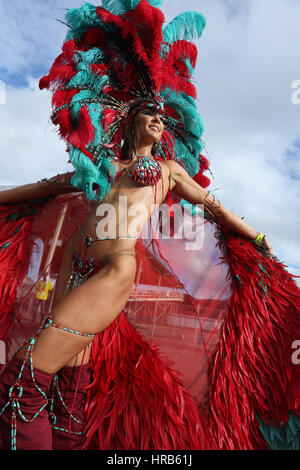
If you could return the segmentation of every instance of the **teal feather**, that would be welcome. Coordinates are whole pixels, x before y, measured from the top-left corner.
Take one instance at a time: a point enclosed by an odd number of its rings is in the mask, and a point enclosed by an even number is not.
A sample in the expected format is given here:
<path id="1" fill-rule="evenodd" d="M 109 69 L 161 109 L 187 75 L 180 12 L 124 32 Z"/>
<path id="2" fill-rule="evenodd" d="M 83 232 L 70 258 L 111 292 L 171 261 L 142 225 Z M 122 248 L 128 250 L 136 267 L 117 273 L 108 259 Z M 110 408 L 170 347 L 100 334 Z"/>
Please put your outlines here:
<path id="1" fill-rule="evenodd" d="M 87 198 L 91 200 L 100 200 L 107 195 L 110 191 L 111 186 L 108 182 L 107 176 L 112 177 L 115 170 L 114 165 L 110 164 L 107 157 L 108 151 L 106 150 L 98 161 L 97 166 L 78 149 L 71 147 L 70 152 L 70 160 L 74 167 L 76 172 L 72 180 L 72 184 L 86 193 Z M 89 110 L 89 114 L 94 128 L 94 137 L 93 142 L 89 145 L 98 145 L 103 140 L 104 132 L 101 125 L 102 107 L 100 103 L 92 103 L 87 105 Z M 71 113 L 75 122 L 79 122 L 79 113 L 82 106 L 82 100 L 93 93 L 88 90 L 84 90 L 74 96 L 72 100 L 72 104 Z M 96 195 L 93 190 L 93 185 L 98 185 L 99 189 Z"/>
<path id="2" fill-rule="evenodd" d="M 204 214 L 203 212 L 199 206 L 191 203 L 190 202 L 185 200 L 182 198 L 179 203 L 184 209 L 186 211 L 193 217 L 198 216 L 196 215 L 201 215 L 202 219 Z"/>
<path id="3" fill-rule="evenodd" d="M 79 29 L 91 23 L 91 21 L 95 22 L 101 21 L 99 17 L 96 14 L 96 6 L 89 3 L 85 3 L 79 8 L 69 9 L 66 14 L 65 17 L 70 27 L 74 30 Z"/>
<path id="4" fill-rule="evenodd" d="M 300 417 L 291 412 L 288 421 L 285 425 L 285 427 L 282 423 L 279 427 L 275 427 L 272 422 L 269 426 L 258 416 L 257 417 L 259 424 L 260 431 L 261 431 L 265 440 L 269 446 L 269 450 L 300 450 Z"/>
<path id="5" fill-rule="evenodd" d="M 125 13 L 130 10 L 134 9 L 139 4 L 140 0 L 102 0 L 101 5 L 102 3 L 102 7 L 111 13 L 115 15 L 121 15 Z"/>
<path id="6" fill-rule="evenodd" d="M 65 16 L 67 22 L 70 27 L 66 37 L 66 41 L 71 39 L 78 40 L 86 31 L 89 26 L 93 26 L 104 27 L 103 23 L 96 13 L 96 6 L 89 3 L 85 3 L 79 8 L 75 8 L 68 10 Z"/>
<path id="7" fill-rule="evenodd" d="M 198 173 L 200 165 L 198 159 L 193 156 L 187 147 L 183 142 L 176 138 L 176 142 L 174 148 L 175 156 L 175 160 L 179 162 L 182 161 L 184 165 L 184 167 L 187 172 L 191 177 Z"/>
<path id="8" fill-rule="evenodd" d="M 100 77 L 97 76 L 94 81 L 93 83 L 94 89 L 97 95 L 100 96 L 102 93 L 104 86 L 110 83 L 109 77 L 108 75 L 104 75 Z"/>
<path id="9" fill-rule="evenodd" d="M 74 96 L 71 101 L 71 106 L 74 106 L 76 103 L 81 101 L 85 99 L 94 98 L 95 96 L 95 94 L 93 90 L 89 89 L 87 90 L 81 90 L 75 95 Z"/>
<path id="10" fill-rule="evenodd" d="M 6 244 L 1 247 L 1 251 L 3 251 L 11 246 L 11 242 L 7 242 Z"/>
<path id="11" fill-rule="evenodd" d="M 74 60 L 77 61 L 76 69 L 78 70 L 78 73 L 72 78 L 68 84 L 68 86 L 73 87 L 80 86 L 84 85 L 89 86 L 99 95 L 101 94 L 103 86 L 108 83 L 109 77 L 105 75 L 100 76 L 94 73 L 90 68 L 90 64 L 96 63 L 100 63 L 103 61 L 104 55 L 103 51 L 98 48 L 92 48 L 86 52 L 80 51 L 76 51 L 74 55 Z"/>
<path id="12" fill-rule="evenodd" d="M 86 70 L 80 70 L 77 74 L 73 76 L 71 80 L 69 81 L 68 86 L 74 88 L 78 87 L 82 85 L 88 85 L 92 84 L 93 80 L 93 73 Z"/>
<path id="13" fill-rule="evenodd" d="M 104 132 L 101 123 L 103 112 L 102 106 L 100 102 L 89 102 L 94 99 L 99 100 L 102 94 L 103 87 L 110 82 L 108 75 L 96 75 L 90 68 L 90 63 L 102 63 L 104 54 L 102 50 L 98 48 L 93 48 L 87 51 L 75 51 L 74 55 L 74 59 L 77 63 L 76 68 L 78 72 L 68 83 L 68 88 L 74 88 L 78 87 L 79 91 L 72 99 L 70 105 L 71 114 L 75 128 L 79 123 L 79 115 L 83 105 L 87 105 L 92 124 L 94 128 L 94 139 L 89 145 L 96 146 L 103 141 Z M 70 152 L 70 160 L 76 171 L 72 179 L 72 184 L 79 189 L 85 192 L 86 196 L 89 200 L 99 201 L 109 193 L 111 189 L 111 182 L 115 169 L 107 157 L 108 152 L 106 151 L 96 165 L 77 148 L 71 145 Z M 86 27 L 88 22 L 84 15 L 78 16 L 74 15 L 74 25 L 77 29 L 82 27 L 82 21 Z M 81 86 L 87 86 L 89 89 L 80 90 Z M 93 9 L 87 11 L 93 14 Z M 98 189 L 95 193 L 95 184 Z"/>
<path id="14" fill-rule="evenodd" d="M 4 218 L 6 219 L 3 220 L 9 221 L 14 220 L 18 220 L 16 219 L 21 218 L 20 215 L 20 213 L 19 212 L 15 212 L 10 215 Z"/>
<path id="15" fill-rule="evenodd" d="M 125 3 L 127 3 L 123 0 L 102 0 L 101 5 L 104 9 L 115 15 L 119 15 L 124 14 L 127 10 L 125 6 Z"/>
<path id="16" fill-rule="evenodd" d="M 88 65 L 96 63 L 100 63 L 102 62 L 104 57 L 104 53 L 100 48 L 94 47 L 85 52 L 77 50 L 74 56 L 74 60 L 78 62 L 78 64 L 84 66 L 88 67 Z"/>
<path id="17" fill-rule="evenodd" d="M 164 38 L 165 42 L 171 44 L 178 40 L 184 39 L 188 40 L 200 38 L 203 30 L 206 25 L 206 21 L 203 15 L 197 12 L 191 12 L 182 13 L 174 18 L 164 29 Z"/>
<path id="18" fill-rule="evenodd" d="M 71 180 L 71 184 L 75 187 L 85 192 L 88 200 L 97 201 L 101 201 L 111 190 L 111 184 L 108 180 L 108 176 L 115 176 L 116 171 L 115 166 L 111 163 L 109 158 L 102 158 L 100 163 L 96 166 L 78 149 L 74 147 L 71 147 L 69 155 L 70 155 L 70 160 L 76 171 Z M 94 194 L 94 185 L 98 185 L 98 193 Z"/>
<path id="19" fill-rule="evenodd" d="M 203 148 L 203 145 L 201 140 L 201 136 L 204 130 L 204 124 L 202 119 L 197 110 L 195 100 L 191 97 L 184 93 L 179 94 L 166 87 L 161 93 L 162 96 L 166 105 L 172 107 L 178 113 L 185 128 L 186 129 L 195 135 L 187 135 L 186 139 L 186 146 L 176 138 L 175 151 L 179 157 L 178 158 L 183 161 L 185 169 L 191 177 L 198 173 L 199 169 L 199 164 L 198 160 L 199 154 Z"/>
<path id="20" fill-rule="evenodd" d="M 136 8 L 140 2 L 140 0 L 102 0 L 101 5 L 102 7 L 111 13 L 115 15 L 121 15 L 126 13 L 127 11 L 132 10 Z M 148 2 L 152 7 L 156 7 L 158 8 L 162 5 L 163 1 L 164 0 L 148 0 Z"/>
<path id="21" fill-rule="evenodd" d="M 132 10 L 136 8 L 140 2 L 140 0 L 123 0 L 126 5 L 128 10 Z M 148 0 L 148 3 L 153 7 L 159 8 L 162 5 L 163 1 L 164 0 Z"/>
<path id="22" fill-rule="evenodd" d="M 124 4 L 125 3 L 128 10 L 133 10 L 139 5 L 140 1 L 141 0 L 124 0 Z M 149 1 L 148 3 L 150 3 Z"/>
<path id="23" fill-rule="evenodd" d="M 163 0 L 148 0 L 148 2 L 152 7 L 159 8 L 162 6 L 163 2 Z"/>
<path id="24" fill-rule="evenodd" d="M 85 34 L 87 27 L 88 26 L 84 26 L 75 30 L 70 29 L 67 33 L 65 41 L 67 42 L 71 40 L 74 40 L 75 42 L 79 41 L 81 37 Z"/>
<path id="25" fill-rule="evenodd" d="M 93 142 L 90 144 L 96 146 L 103 140 L 104 132 L 101 124 L 101 120 L 103 116 L 103 112 L 102 107 L 99 103 L 88 104 L 89 112 L 89 114 L 91 118 L 91 121 L 95 131 Z"/>
<path id="26" fill-rule="evenodd" d="M 20 232 L 21 228 L 22 227 L 18 227 L 12 234 L 12 236 L 15 235 Z"/>
<path id="27" fill-rule="evenodd" d="M 189 71 L 190 76 L 192 76 L 194 72 L 195 69 L 192 64 L 189 58 L 185 58 L 187 59 L 184 59 L 184 61 Z"/>
<path id="28" fill-rule="evenodd" d="M 82 86 L 82 85 L 90 87 L 94 92 L 93 97 L 97 97 L 97 96 L 101 95 L 104 86 L 109 83 L 109 79 L 108 75 L 99 76 L 95 74 L 89 70 L 80 70 L 77 74 L 73 76 L 71 80 L 69 81 L 68 86 L 76 88 Z"/>
<path id="29" fill-rule="evenodd" d="M 179 94 L 169 88 L 165 88 L 161 93 L 165 103 L 170 105 L 175 108 L 176 112 L 180 115 L 182 120 L 186 127 L 186 129 L 192 132 L 200 138 L 204 130 L 204 124 L 198 112 L 195 101 L 192 97 L 183 92 Z"/>
<path id="30" fill-rule="evenodd" d="M 166 105 L 176 110 L 185 128 L 186 129 L 194 134 L 194 136 L 190 135 L 186 135 L 185 143 L 176 138 L 175 148 L 174 146 L 175 155 L 177 155 L 179 160 L 184 164 L 184 168 L 191 177 L 198 173 L 199 169 L 199 159 L 198 161 L 199 154 L 203 148 L 203 145 L 201 140 L 201 136 L 204 130 L 204 124 L 202 119 L 197 110 L 195 100 L 191 97 L 184 93 L 179 94 L 166 87 L 161 93 L 162 96 Z"/>

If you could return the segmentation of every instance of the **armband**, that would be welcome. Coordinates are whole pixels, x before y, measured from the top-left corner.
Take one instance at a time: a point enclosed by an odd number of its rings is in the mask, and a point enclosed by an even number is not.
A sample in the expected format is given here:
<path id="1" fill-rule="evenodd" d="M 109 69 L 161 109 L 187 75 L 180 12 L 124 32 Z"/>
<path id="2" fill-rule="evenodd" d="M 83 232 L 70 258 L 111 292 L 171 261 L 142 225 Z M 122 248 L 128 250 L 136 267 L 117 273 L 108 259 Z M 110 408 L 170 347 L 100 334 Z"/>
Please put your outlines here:
<path id="1" fill-rule="evenodd" d="M 263 241 L 265 237 L 265 235 L 264 234 L 260 232 L 256 238 L 257 239 L 253 240 L 256 245 L 261 246 Z"/>

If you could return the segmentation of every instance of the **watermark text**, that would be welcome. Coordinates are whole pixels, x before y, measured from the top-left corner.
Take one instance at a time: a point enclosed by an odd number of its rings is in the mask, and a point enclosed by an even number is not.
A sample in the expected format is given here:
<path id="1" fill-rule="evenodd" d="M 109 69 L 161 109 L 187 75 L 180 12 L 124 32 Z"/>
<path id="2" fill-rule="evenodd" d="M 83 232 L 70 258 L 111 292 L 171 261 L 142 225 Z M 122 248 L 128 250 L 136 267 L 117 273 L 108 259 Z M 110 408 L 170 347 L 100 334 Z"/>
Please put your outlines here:
<path id="1" fill-rule="evenodd" d="M 171 206 L 165 203 L 160 205 L 154 204 L 148 205 L 141 202 L 128 204 L 127 196 L 121 195 L 117 206 L 113 204 L 103 203 L 98 206 L 96 212 L 96 216 L 101 218 L 96 225 L 96 234 L 99 239 L 116 238 L 169 239 L 181 239 L 185 241 L 185 248 L 188 250 L 198 250 L 203 247 L 204 237 L 204 231 L 203 214 L 204 206 L 200 204 L 195 205 L 196 209 L 195 213 L 191 217 L 191 205 L 187 204 L 174 204 Z M 151 218 L 150 223 L 147 223 Z"/>
<path id="2" fill-rule="evenodd" d="M 295 349 L 295 350 L 292 355 L 292 363 L 296 365 L 300 364 L 300 340 L 294 340 L 291 347 L 293 348 L 291 349 Z"/>
<path id="3" fill-rule="evenodd" d="M 3 340 L 0 340 L 0 365 L 6 364 L 6 346 Z"/>
<path id="4" fill-rule="evenodd" d="M 300 80 L 294 80 L 292 83 L 291 88 L 296 90 L 292 93 L 291 99 L 292 103 L 298 105 L 296 104 L 300 104 Z"/>

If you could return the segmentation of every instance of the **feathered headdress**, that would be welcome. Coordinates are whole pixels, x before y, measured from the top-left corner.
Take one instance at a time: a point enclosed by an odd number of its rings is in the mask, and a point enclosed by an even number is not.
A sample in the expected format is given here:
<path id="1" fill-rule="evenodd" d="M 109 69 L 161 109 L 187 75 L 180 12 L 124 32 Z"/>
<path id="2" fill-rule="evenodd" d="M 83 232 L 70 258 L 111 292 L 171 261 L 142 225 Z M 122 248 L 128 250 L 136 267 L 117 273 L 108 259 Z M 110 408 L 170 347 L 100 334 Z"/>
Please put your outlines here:
<path id="1" fill-rule="evenodd" d="M 159 7 L 163 1 L 157 0 L 102 0 L 102 6 L 94 6 L 88 3 L 83 4 L 81 8 L 68 10 L 66 20 L 70 29 L 63 45 L 62 52 L 55 61 L 48 75 L 40 79 L 40 89 L 47 88 L 53 91 L 53 106 L 52 121 L 59 126 L 60 136 L 66 140 L 71 162 L 76 170 L 72 180 L 73 185 L 86 192 L 88 199 L 96 200 L 92 185 L 99 185 L 99 201 L 108 193 L 115 174 L 112 158 L 118 156 L 122 140 L 122 128 L 133 102 L 148 102 L 163 107 L 165 128 L 158 150 L 161 157 L 174 160 L 181 164 L 192 178 L 204 187 L 208 186 L 210 180 L 202 174 L 208 167 L 208 160 L 201 155 L 202 146 L 201 137 L 204 127 L 196 106 L 196 90 L 191 80 L 196 65 L 197 47 L 188 40 L 200 37 L 205 24 L 205 18 L 198 12 L 186 12 L 179 15 L 164 27 L 164 16 Z"/>

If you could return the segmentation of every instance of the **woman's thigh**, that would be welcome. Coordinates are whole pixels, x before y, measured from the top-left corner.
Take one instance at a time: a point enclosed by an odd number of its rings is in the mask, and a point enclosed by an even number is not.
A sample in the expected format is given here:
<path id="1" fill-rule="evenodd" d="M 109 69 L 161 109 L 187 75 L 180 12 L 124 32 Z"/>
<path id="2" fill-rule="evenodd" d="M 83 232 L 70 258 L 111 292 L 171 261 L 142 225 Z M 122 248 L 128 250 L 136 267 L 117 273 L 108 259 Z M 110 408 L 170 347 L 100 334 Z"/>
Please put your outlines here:
<path id="1" fill-rule="evenodd" d="M 55 323 L 74 331 L 91 334 L 96 334 L 102 331 L 111 324 L 126 304 L 133 286 L 136 264 L 135 257 L 128 255 L 123 255 L 116 259 L 78 287 L 64 296 L 61 300 L 56 303 L 51 313 Z M 66 331 L 50 327 L 40 333 L 33 350 L 33 361 L 34 367 L 52 373 L 69 364 L 90 342 L 90 338 L 83 337 Z M 18 352 L 19 359 L 24 359 L 27 349 L 27 345 Z"/>
<path id="2" fill-rule="evenodd" d="M 136 269 L 136 262 L 135 257 L 128 255 L 122 255 L 113 259 L 107 263 L 94 275 L 75 289 L 64 295 L 61 299 L 57 301 L 53 308 L 53 315 L 56 323 L 61 323 L 65 326 L 71 328 L 73 323 L 80 326 L 87 333 L 99 332 L 106 328 L 115 318 L 125 305 L 128 299 L 132 289 L 135 277 Z"/>

